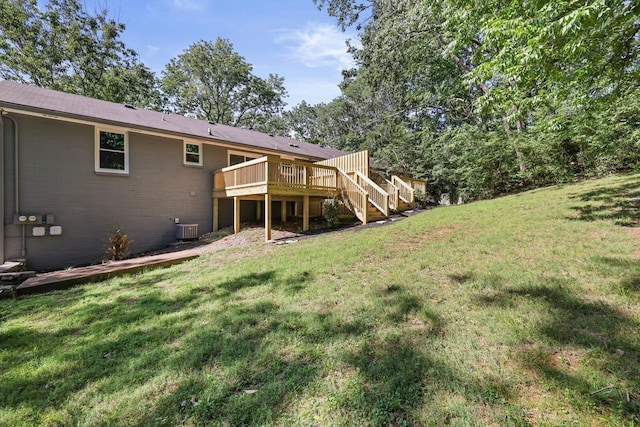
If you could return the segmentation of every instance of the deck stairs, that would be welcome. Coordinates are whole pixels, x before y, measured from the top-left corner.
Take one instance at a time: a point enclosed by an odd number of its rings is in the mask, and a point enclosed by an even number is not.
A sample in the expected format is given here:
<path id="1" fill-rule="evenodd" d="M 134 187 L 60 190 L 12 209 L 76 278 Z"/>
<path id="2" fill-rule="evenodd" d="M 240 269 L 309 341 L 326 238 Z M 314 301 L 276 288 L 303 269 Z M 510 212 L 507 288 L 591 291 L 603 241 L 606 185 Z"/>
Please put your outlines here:
<path id="1" fill-rule="evenodd" d="M 421 190 L 426 191 L 426 181 L 414 180 L 409 184 L 395 174 L 387 179 L 380 173 L 370 169 L 368 151 L 359 152 L 321 162 L 319 164 L 332 166 L 338 168 L 339 178 L 339 187 L 342 200 L 346 208 L 350 210 L 358 219 L 364 223 L 388 218 L 392 213 L 408 210 L 414 208 L 416 184 Z"/>
<path id="2" fill-rule="evenodd" d="M 308 220 L 310 212 L 310 202 L 316 203 L 329 198 L 337 197 L 342 200 L 343 206 L 355 215 L 361 222 L 366 223 L 387 218 L 393 213 L 413 208 L 416 190 L 426 191 L 426 181 L 404 178 L 393 175 L 388 179 L 371 172 L 369 152 L 364 151 L 314 163 L 284 159 L 278 156 L 269 155 L 214 171 L 214 184 L 212 193 L 214 204 L 214 230 L 218 228 L 219 199 L 234 199 L 234 231 L 240 232 L 240 200 L 255 200 L 263 203 L 266 209 L 271 209 L 271 201 L 289 201 L 303 204 L 303 230 L 308 229 Z M 270 240 L 271 214 L 265 214 L 265 239 Z M 280 203 L 284 206 L 282 216 L 286 219 L 286 203 Z"/>

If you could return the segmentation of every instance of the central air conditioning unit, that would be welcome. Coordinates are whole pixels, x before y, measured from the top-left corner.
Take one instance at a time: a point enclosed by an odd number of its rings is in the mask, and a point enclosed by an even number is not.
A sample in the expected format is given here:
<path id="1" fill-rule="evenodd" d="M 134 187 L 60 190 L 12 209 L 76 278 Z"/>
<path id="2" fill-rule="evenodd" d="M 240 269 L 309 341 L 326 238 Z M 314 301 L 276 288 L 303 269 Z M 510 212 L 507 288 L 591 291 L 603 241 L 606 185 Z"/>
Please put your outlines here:
<path id="1" fill-rule="evenodd" d="M 198 239 L 199 235 L 198 228 L 198 224 L 178 224 L 176 231 L 176 238 L 179 240 L 187 240 Z"/>

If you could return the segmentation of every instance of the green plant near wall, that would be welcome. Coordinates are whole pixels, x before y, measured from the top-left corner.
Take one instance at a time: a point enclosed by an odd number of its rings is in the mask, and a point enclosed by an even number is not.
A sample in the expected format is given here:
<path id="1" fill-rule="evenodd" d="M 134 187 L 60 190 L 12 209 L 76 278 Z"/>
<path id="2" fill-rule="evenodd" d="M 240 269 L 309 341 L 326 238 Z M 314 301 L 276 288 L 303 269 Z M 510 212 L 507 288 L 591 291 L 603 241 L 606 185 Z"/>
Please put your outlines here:
<path id="1" fill-rule="evenodd" d="M 122 230 L 120 226 L 114 226 L 109 236 L 107 245 L 105 247 L 105 261 L 115 261 L 122 260 L 128 257 L 131 245 L 133 242 Z"/>
<path id="2" fill-rule="evenodd" d="M 323 203 L 323 214 L 327 227 L 332 228 L 337 227 L 340 222 L 340 214 L 339 201 L 336 197 L 331 199 L 326 199 Z"/>

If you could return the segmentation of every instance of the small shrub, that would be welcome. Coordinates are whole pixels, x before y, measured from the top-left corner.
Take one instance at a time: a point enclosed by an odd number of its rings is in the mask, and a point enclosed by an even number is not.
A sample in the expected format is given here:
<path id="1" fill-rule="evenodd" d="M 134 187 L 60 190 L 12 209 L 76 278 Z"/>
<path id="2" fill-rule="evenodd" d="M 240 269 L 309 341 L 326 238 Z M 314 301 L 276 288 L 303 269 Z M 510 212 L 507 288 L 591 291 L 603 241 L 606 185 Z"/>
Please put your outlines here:
<path id="1" fill-rule="evenodd" d="M 333 199 L 328 199 L 323 202 L 323 215 L 325 219 L 326 224 L 329 228 L 333 228 L 338 226 L 340 222 L 339 214 L 340 216 L 339 202 L 337 198 L 331 198 Z"/>
<path id="2" fill-rule="evenodd" d="M 125 234 L 124 234 L 119 226 L 115 226 L 112 230 L 109 236 L 108 243 L 105 248 L 106 253 L 105 258 L 106 261 L 116 261 L 125 259 L 129 254 L 130 245 L 134 242 Z"/>
<path id="3" fill-rule="evenodd" d="M 414 194 L 415 206 L 415 208 L 419 209 L 423 209 L 427 207 L 428 202 L 427 195 L 423 192 L 420 190 L 416 190 Z"/>

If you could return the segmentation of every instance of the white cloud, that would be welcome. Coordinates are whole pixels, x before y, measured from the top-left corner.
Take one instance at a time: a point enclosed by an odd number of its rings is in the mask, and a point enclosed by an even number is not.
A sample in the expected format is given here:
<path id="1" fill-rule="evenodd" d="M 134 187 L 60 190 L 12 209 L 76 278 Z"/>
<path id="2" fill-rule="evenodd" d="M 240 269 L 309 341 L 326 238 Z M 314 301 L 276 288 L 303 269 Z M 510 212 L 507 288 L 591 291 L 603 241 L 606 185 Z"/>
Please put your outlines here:
<path id="1" fill-rule="evenodd" d="M 151 45 L 146 45 L 145 48 L 145 53 L 150 56 L 152 56 L 156 54 L 160 49 L 159 47 Z"/>
<path id="2" fill-rule="evenodd" d="M 191 11 L 201 11 L 206 9 L 206 5 L 207 1 L 205 0 L 170 0 L 170 4 L 175 8 L 180 10 Z"/>
<path id="3" fill-rule="evenodd" d="M 292 59 L 310 68 L 331 67 L 341 70 L 350 68 L 354 65 L 352 56 L 347 51 L 346 40 L 350 38 L 347 34 L 340 32 L 336 27 L 326 24 L 308 24 L 305 28 L 280 30 L 278 36 L 274 39 L 275 43 L 284 45 L 289 51 Z"/>
<path id="4" fill-rule="evenodd" d="M 157 14 L 156 8 L 155 8 L 153 4 L 147 3 L 146 6 L 147 13 L 150 15 L 156 16 Z"/>

